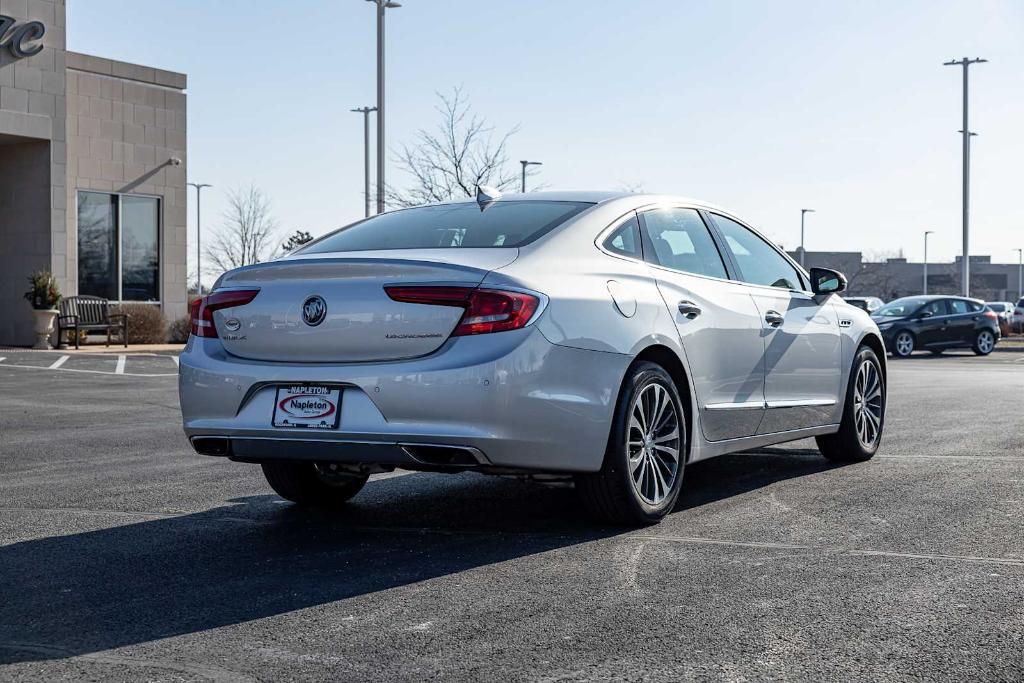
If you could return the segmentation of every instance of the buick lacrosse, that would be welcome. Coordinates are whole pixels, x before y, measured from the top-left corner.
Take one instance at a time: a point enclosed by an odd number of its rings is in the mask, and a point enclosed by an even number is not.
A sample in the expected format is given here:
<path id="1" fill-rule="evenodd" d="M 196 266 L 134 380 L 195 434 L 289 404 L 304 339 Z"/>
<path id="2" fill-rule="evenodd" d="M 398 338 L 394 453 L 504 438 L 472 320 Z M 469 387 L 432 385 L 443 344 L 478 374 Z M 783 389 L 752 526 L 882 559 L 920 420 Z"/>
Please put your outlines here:
<path id="1" fill-rule="evenodd" d="M 191 310 L 192 333 L 180 360 L 180 399 L 185 431 L 197 453 L 260 464 L 272 489 L 298 504 L 333 505 L 355 496 L 372 473 L 403 469 L 500 474 L 546 473 L 572 476 L 586 509 L 607 521 L 629 524 L 655 523 L 672 509 L 680 493 L 686 464 L 727 453 L 814 436 L 826 459 L 863 462 L 876 454 L 882 434 L 886 399 L 886 357 L 878 329 L 866 313 L 839 298 L 847 283 L 839 272 L 816 268 L 806 272 L 753 228 L 725 210 L 697 201 L 668 196 L 601 193 L 537 193 L 507 196 L 483 187 L 472 200 L 397 210 L 363 220 L 320 238 L 284 258 L 227 272 Z"/>

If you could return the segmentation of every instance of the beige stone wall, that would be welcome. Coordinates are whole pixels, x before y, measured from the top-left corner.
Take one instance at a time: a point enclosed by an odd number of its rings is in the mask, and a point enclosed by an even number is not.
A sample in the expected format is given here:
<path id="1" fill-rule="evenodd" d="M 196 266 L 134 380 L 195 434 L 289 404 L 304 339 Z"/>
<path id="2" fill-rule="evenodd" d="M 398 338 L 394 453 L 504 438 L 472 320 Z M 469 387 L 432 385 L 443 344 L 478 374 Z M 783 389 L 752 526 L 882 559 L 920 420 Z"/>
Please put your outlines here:
<path id="1" fill-rule="evenodd" d="M 46 27 L 40 54 L 16 60 L 8 50 L 0 50 L 0 344 L 31 344 L 34 340 L 31 330 L 31 309 L 21 296 L 27 288 L 27 275 L 34 270 L 48 267 L 59 280 L 63 290 L 68 291 L 70 273 L 67 268 L 66 168 L 67 154 L 65 139 L 65 4 L 63 0 L 0 0 L 0 14 L 13 17 L 19 25 L 27 21 L 41 21 Z"/>
<path id="2" fill-rule="evenodd" d="M 186 314 L 187 265 L 186 250 L 187 213 L 186 158 L 186 76 L 181 74 L 70 52 L 67 56 L 67 120 L 68 166 L 66 246 L 70 271 L 77 273 L 77 232 L 76 193 L 79 189 L 156 196 L 161 198 L 161 301 L 168 321 Z M 172 158 L 180 159 L 181 165 L 171 165 Z"/>

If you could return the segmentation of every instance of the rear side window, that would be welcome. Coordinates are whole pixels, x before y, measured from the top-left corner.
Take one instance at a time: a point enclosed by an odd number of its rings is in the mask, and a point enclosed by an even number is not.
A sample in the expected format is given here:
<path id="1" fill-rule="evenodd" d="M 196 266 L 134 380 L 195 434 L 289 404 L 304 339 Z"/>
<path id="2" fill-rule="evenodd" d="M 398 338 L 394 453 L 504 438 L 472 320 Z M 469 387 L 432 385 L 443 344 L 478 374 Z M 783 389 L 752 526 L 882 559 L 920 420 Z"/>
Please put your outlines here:
<path id="1" fill-rule="evenodd" d="M 979 312 L 983 311 L 985 307 L 983 304 L 976 302 L 966 302 L 971 313 L 972 312 Z"/>
<path id="2" fill-rule="evenodd" d="M 650 253 L 644 251 L 647 261 L 671 269 L 694 274 L 726 279 L 727 275 L 721 256 L 705 224 L 696 210 L 683 208 L 666 208 L 647 211 L 643 213 L 645 231 L 651 247 Z"/>
<path id="3" fill-rule="evenodd" d="M 639 223 L 634 215 L 624 222 L 607 237 L 603 243 L 603 247 L 607 250 L 618 255 L 640 259 L 642 255 L 640 242 Z"/>
<path id="4" fill-rule="evenodd" d="M 796 270 L 783 256 L 756 234 L 744 226 L 727 218 L 714 213 L 713 218 L 723 237 L 740 271 L 739 276 L 741 280 L 751 284 L 769 286 L 792 290 L 802 290 L 802 282 Z"/>
<path id="5" fill-rule="evenodd" d="M 955 315 L 960 314 L 965 314 L 970 311 L 969 302 L 958 299 L 948 300 L 950 308 L 951 314 Z"/>
<path id="6" fill-rule="evenodd" d="M 528 244 L 590 207 L 592 202 L 528 201 L 495 202 L 483 210 L 474 202 L 416 207 L 375 216 L 344 228 L 310 244 L 298 252 L 304 254 L 343 251 L 359 251 L 405 249 L 518 247 Z"/>

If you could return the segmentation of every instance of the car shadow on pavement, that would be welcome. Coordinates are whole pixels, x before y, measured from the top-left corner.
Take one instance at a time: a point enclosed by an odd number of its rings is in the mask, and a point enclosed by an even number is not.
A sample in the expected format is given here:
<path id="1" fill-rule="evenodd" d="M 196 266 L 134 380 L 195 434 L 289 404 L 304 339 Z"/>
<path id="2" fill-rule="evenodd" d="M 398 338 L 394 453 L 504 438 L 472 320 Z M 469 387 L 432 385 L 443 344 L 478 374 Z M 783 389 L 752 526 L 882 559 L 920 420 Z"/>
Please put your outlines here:
<path id="1" fill-rule="evenodd" d="M 352 505 L 337 511 L 307 511 L 270 495 L 253 496 L 195 514 L 151 515 L 139 522 L 0 546 L 0 574 L 4 582 L 4 598 L 0 603 L 0 664 L 64 658 L 237 624 L 453 574 L 475 568 L 628 533 L 629 529 L 597 526 L 582 516 L 572 490 L 471 474 L 456 475 L 419 474 L 371 481 Z M 797 451 L 774 455 L 736 454 L 688 467 L 685 495 L 665 525 L 685 524 L 686 510 L 833 467 L 823 459 Z"/>

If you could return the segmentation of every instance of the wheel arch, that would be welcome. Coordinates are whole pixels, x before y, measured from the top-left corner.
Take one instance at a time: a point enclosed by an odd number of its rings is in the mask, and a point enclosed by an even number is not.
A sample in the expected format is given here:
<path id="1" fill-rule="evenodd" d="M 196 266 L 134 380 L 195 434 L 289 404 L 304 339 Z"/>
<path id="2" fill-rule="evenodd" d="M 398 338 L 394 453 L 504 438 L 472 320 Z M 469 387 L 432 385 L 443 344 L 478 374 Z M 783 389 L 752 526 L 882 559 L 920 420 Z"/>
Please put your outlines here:
<path id="1" fill-rule="evenodd" d="M 884 344 L 881 338 L 872 332 L 868 332 L 863 335 L 859 341 L 857 348 L 861 346 L 867 346 L 873 350 L 878 358 L 882 369 L 883 379 L 887 381 L 887 356 Z"/>
<path id="2" fill-rule="evenodd" d="M 688 462 L 694 449 L 694 441 L 698 432 L 696 422 L 694 406 L 694 394 L 689 375 L 683 362 L 677 353 L 669 347 L 659 344 L 653 344 L 644 348 L 635 356 L 633 364 L 644 361 L 656 363 L 667 371 L 673 380 L 682 400 L 687 429 L 686 458 Z"/>

